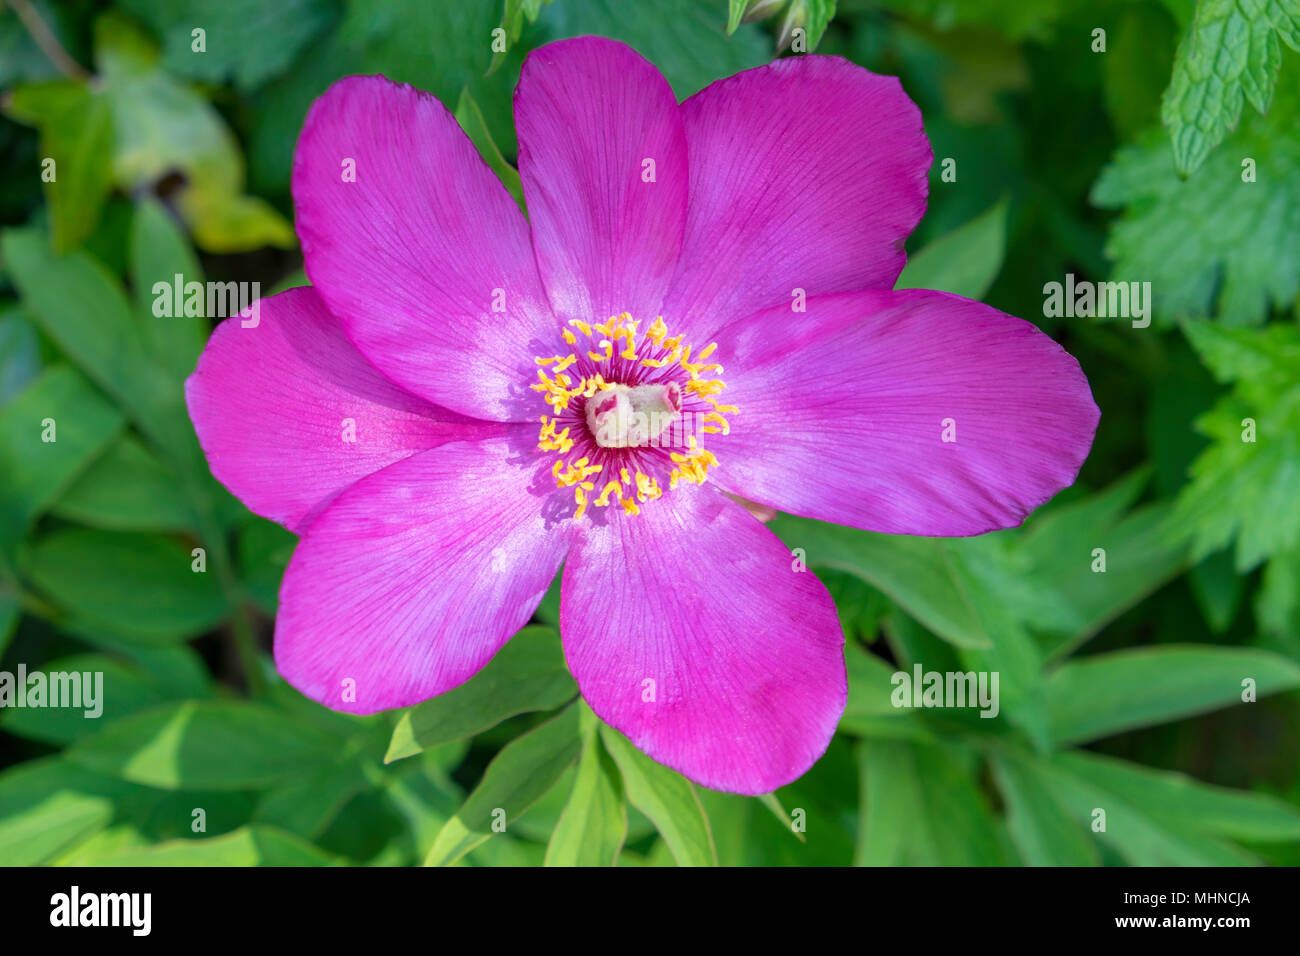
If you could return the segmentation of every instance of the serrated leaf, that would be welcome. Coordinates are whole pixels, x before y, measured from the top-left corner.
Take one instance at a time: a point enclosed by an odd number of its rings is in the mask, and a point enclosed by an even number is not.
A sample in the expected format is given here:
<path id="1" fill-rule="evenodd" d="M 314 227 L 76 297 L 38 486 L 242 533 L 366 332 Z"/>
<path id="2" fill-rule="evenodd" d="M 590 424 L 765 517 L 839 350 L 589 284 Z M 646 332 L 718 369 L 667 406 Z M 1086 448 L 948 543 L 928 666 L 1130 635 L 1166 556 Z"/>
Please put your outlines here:
<path id="1" fill-rule="evenodd" d="M 1162 104 L 1162 119 L 1170 129 L 1176 163 L 1183 175 L 1197 171 L 1210 153 L 1237 125 L 1245 98 L 1260 114 L 1268 111 L 1281 61 L 1279 36 L 1294 50 L 1300 53 L 1300 2 L 1292 0 L 1198 0 L 1192 22 L 1176 53 L 1172 76 Z"/>
<path id="2" fill-rule="evenodd" d="M 1219 380 L 1235 381 L 1233 393 L 1196 421 L 1196 428 L 1214 441 L 1191 465 L 1191 481 L 1178 498 L 1174 517 L 1179 535 L 1192 540 L 1194 556 L 1201 558 L 1236 542 L 1235 565 L 1239 574 L 1248 571 L 1270 556 L 1300 547 L 1300 510 L 1293 505 L 1300 497 L 1300 332 L 1295 325 L 1274 325 L 1257 331 L 1224 329 L 1201 323 L 1187 326 L 1188 337 Z"/>
<path id="3" fill-rule="evenodd" d="M 1289 309 L 1300 290 L 1300 177 L 1296 175 L 1300 149 L 1300 58 L 1291 57 L 1267 117 L 1251 114 L 1194 175 L 1181 180 L 1174 167 L 1172 148 L 1161 130 L 1151 130 L 1134 145 L 1121 149 L 1098 179 L 1091 194 L 1095 204 L 1108 208 L 1126 207 L 1125 215 L 1111 226 L 1105 253 L 1114 261 L 1113 280 L 1150 282 L 1154 322 L 1165 325 L 1176 319 L 1212 317 L 1227 325 L 1254 325 L 1265 321 L 1271 308 Z"/>

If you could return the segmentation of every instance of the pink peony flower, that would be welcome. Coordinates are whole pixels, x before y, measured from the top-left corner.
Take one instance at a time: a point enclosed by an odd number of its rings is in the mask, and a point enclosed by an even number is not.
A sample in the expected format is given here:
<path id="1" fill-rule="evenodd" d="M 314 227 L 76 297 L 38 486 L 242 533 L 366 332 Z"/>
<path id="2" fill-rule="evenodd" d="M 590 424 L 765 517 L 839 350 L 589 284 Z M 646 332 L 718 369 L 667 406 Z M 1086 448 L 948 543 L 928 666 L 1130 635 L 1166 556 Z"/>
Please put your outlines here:
<path id="1" fill-rule="evenodd" d="M 625 44 L 586 36 L 541 47 L 525 61 L 514 104 L 529 222 L 436 98 L 377 76 L 340 79 L 311 107 L 296 152 L 292 190 L 310 287 L 264 299 L 256 328 L 230 319 L 216 330 L 186 388 L 190 413 L 215 476 L 252 509 L 303 536 L 282 582 L 274 648 L 278 670 L 301 692 L 334 709 L 365 713 L 414 704 L 469 680 L 528 619 L 563 563 L 561 630 L 568 665 L 592 710 L 650 756 L 711 788 L 757 795 L 797 779 L 826 749 L 847 701 L 843 639 L 830 596 L 812 573 L 797 573 L 787 548 L 731 494 L 763 507 L 886 533 L 956 536 L 1007 528 L 1075 479 L 1100 417 L 1078 363 L 1033 325 L 953 294 L 891 290 L 905 261 L 903 242 L 924 213 L 931 154 L 919 112 L 898 83 L 831 56 L 793 57 L 719 81 L 679 105 L 663 76 Z"/>

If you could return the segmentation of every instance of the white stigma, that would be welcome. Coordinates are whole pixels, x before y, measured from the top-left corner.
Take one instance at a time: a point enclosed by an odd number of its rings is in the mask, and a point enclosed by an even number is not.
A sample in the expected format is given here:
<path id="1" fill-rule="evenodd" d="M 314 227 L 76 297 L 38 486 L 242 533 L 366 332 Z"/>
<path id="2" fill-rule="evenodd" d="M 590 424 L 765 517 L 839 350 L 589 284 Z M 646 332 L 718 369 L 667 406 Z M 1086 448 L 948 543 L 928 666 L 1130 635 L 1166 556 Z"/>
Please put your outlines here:
<path id="1" fill-rule="evenodd" d="M 603 447 L 642 447 L 654 444 L 661 434 L 678 418 L 681 408 L 681 388 L 675 382 L 664 385 L 646 385 L 634 386 L 614 385 L 598 392 L 586 401 L 585 412 L 587 425 L 597 444 Z"/>

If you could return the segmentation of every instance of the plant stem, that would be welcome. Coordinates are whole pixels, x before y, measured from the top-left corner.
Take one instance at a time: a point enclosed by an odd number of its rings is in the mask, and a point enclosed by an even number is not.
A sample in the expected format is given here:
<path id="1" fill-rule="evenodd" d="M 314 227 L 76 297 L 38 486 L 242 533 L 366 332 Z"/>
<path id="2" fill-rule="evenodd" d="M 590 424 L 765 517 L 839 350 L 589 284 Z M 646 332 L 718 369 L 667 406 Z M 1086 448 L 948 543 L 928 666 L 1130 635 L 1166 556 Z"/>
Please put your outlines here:
<path id="1" fill-rule="evenodd" d="M 70 56 L 29 0 L 8 0 L 10 5 L 38 46 L 55 67 L 67 77 L 83 81 L 91 79 L 91 74 Z"/>

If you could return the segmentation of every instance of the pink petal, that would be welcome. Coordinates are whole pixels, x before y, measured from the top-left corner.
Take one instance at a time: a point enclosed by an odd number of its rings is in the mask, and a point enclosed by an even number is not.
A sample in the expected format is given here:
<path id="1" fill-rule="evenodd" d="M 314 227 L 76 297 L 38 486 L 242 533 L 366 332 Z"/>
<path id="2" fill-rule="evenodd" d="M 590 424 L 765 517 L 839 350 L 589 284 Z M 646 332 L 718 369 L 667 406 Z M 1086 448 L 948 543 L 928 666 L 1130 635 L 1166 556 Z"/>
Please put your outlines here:
<path id="1" fill-rule="evenodd" d="M 566 658 L 584 697 L 596 713 L 651 757 L 710 788 L 749 794 L 767 793 L 802 775 L 826 750 L 845 705 L 847 689 L 842 633 L 831 598 L 813 574 L 794 570 L 792 557 L 776 537 L 738 505 L 712 489 L 683 485 L 630 518 L 618 514 L 603 526 L 589 528 L 568 559 L 562 583 L 561 622 Z"/>
<path id="2" fill-rule="evenodd" d="M 538 278 L 525 220 L 507 191 L 485 164 L 446 108 L 435 97 L 379 77 L 351 77 L 338 81 L 312 105 L 294 155 L 293 192 L 306 269 L 315 286 L 361 352 L 391 380 L 430 401 L 478 418 L 521 420 L 533 418 L 535 398 L 526 386 L 537 379 L 533 359 L 539 347 L 550 348 L 557 329 Z M 355 182 L 344 181 L 349 160 L 355 162 Z"/>
<path id="3" fill-rule="evenodd" d="M 725 489 L 787 512 L 886 533 L 945 536 L 972 535 L 1019 524 L 1027 514 L 1073 482 L 1090 448 L 1100 414 L 1078 362 L 1034 325 L 962 297 L 931 291 L 866 291 L 810 298 L 804 315 L 782 305 L 734 324 L 720 334 L 717 358 L 727 366 L 725 400 L 739 407 L 730 434 L 709 445 L 720 461 L 715 480 Z"/>
<path id="4" fill-rule="evenodd" d="M 338 492 L 365 476 L 411 454 L 456 439 L 487 436 L 497 426 L 464 418 L 413 396 L 384 379 L 347 340 L 340 325 L 312 288 L 299 288 L 261 300 L 258 325 L 244 328 L 236 315 L 216 328 L 185 387 L 189 412 L 213 474 L 253 511 L 300 532 Z M 346 420 L 352 420 L 355 442 L 345 441 Z"/>
<path id="5" fill-rule="evenodd" d="M 905 95 L 898 78 L 875 75 L 838 57 L 807 55 L 782 59 L 713 83 L 682 105 L 690 162 L 690 205 L 678 272 L 662 312 L 671 329 L 688 328 L 694 338 L 705 338 L 730 321 L 781 303 L 790 303 L 797 288 L 809 295 L 866 288 L 892 288 L 905 260 L 902 243 L 924 214 L 932 154 L 917 106 Z"/>
<path id="6" fill-rule="evenodd" d="M 677 261 L 685 218 L 687 187 L 686 143 L 675 97 L 657 69 L 625 44 L 598 37 L 583 37 L 548 44 L 530 54 L 523 66 L 515 100 L 520 172 L 529 210 L 538 265 L 556 315 L 599 322 L 625 310 L 649 319 L 657 315 Z M 653 160 L 654 182 L 646 182 L 647 160 Z"/>
<path id="7" fill-rule="evenodd" d="M 281 588 L 274 647 L 277 669 L 297 690 L 332 709 L 362 713 L 407 706 L 452 689 L 474 675 L 531 616 L 563 560 L 570 539 L 566 524 L 549 527 L 527 487 L 534 478 L 530 465 L 519 458 L 519 434 L 476 443 L 456 442 L 403 460 L 351 486 L 310 526 L 291 560 Z M 355 701 L 346 695 L 355 686 Z"/>

